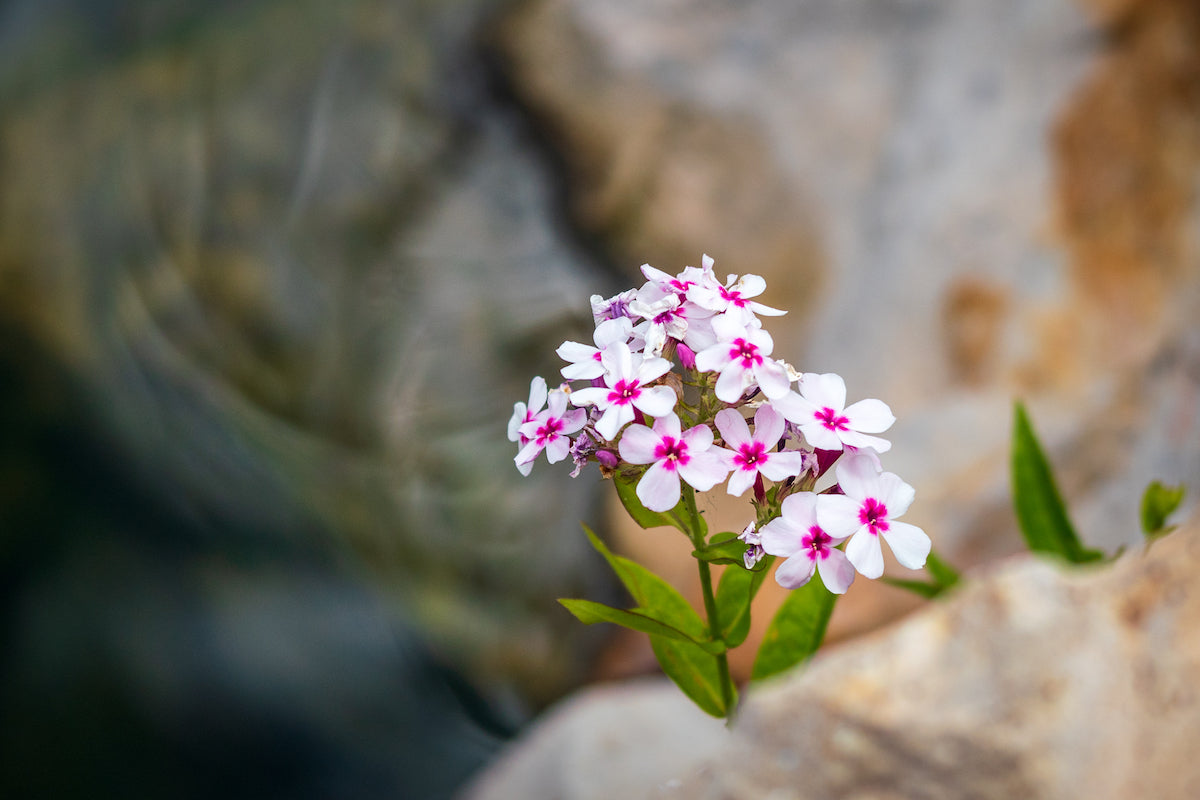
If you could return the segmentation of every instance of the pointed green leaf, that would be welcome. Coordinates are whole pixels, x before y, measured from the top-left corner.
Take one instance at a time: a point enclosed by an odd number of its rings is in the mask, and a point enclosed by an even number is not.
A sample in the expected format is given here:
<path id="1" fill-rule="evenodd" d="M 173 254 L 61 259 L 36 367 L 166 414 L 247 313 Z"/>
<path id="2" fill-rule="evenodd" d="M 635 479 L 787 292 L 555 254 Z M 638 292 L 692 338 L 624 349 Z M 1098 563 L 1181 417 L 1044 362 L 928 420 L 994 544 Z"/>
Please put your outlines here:
<path id="1" fill-rule="evenodd" d="M 744 555 L 747 545 L 737 538 L 738 534 L 731 532 L 723 532 L 714 535 L 709 543 L 704 547 L 693 551 L 692 555 L 699 560 L 717 564 L 731 564 L 744 565 Z"/>
<path id="2" fill-rule="evenodd" d="M 927 557 L 925 568 L 933 579 L 934 583 L 944 589 L 950 588 L 958 583 L 960 579 L 959 572 L 931 551 Z"/>
<path id="3" fill-rule="evenodd" d="M 663 671 L 680 689 L 687 696 L 708 714 L 720 718 L 726 717 L 729 713 L 721 694 L 721 680 L 716 658 L 694 644 L 652 635 L 650 640 L 653 651 Z M 730 686 L 732 701 L 736 705 L 736 687 Z"/>
<path id="4" fill-rule="evenodd" d="M 1083 547 L 1070 521 L 1054 479 L 1053 474 L 1022 404 L 1018 401 L 1014 407 L 1014 418 L 1011 463 L 1011 471 L 1014 506 L 1019 525 L 1030 551 L 1054 554 L 1073 563 L 1083 563 L 1103 559 L 1101 551 Z"/>
<path id="5" fill-rule="evenodd" d="M 720 580 L 715 600 L 718 611 L 722 637 L 729 648 L 737 647 L 744 642 L 749 632 L 751 619 L 751 605 L 766 575 L 766 569 L 755 571 L 746 570 L 740 562 L 726 568 Z"/>
<path id="6" fill-rule="evenodd" d="M 1177 509 L 1184 499 L 1186 488 L 1184 484 L 1169 488 L 1157 480 L 1148 485 L 1141 499 L 1140 512 L 1141 525 L 1147 540 L 1152 540 L 1171 532 L 1175 528 L 1166 526 L 1167 518 Z"/>
<path id="7" fill-rule="evenodd" d="M 935 598 L 959 582 L 959 574 L 932 552 L 928 555 L 925 567 L 933 580 L 926 581 L 885 577 L 882 580 L 889 585 L 912 592 L 928 599 Z"/>
<path id="8" fill-rule="evenodd" d="M 792 591 L 776 613 L 762 641 L 752 671 L 752 679 L 760 680 L 782 672 L 809 658 L 819 647 L 822 642 L 837 596 L 827 590 L 818 577 L 814 576 L 806 585 Z"/>
<path id="9" fill-rule="evenodd" d="M 560 603 L 582 622 L 586 624 L 609 622 L 634 630 L 657 636 L 661 636 L 695 644 L 707 653 L 715 655 L 725 651 L 726 647 L 723 642 L 715 642 L 707 639 L 698 641 L 679 630 L 658 620 L 638 609 L 632 610 L 624 610 L 611 607 L 604 604 L 582 599 L 559 599 Z"/>

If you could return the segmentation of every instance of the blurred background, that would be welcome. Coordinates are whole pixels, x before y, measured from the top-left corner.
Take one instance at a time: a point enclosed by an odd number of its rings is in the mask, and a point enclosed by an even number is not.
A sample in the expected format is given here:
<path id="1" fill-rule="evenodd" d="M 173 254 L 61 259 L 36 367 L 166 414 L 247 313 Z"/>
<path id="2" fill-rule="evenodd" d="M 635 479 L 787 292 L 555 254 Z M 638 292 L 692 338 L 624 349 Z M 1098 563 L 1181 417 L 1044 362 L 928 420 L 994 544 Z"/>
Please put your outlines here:
<path id="1" fill-rule="evenodd" d="M 1027 400 L 1085 540 L 1109 550 L 1138 541 L 1137 497 L 1152 478 L 1200 489 L 1200 8 L 1189 0 L 932 0 L 703 2 L 424 0 L 197 2 L 193 0 L 0 0 L 0 734 L 4 796 L 449 797 L 547 705 L 584 683 L 654 670 L 644 641 L 576 623 L 553 600 L 564 595 L 619 602 L 622 596 L 578 529 L 582 520 L 686 588 L 693 570 L 683 538 L 623 526 L 594 470 L 574 480 L 543 463 L 522 480 L 504 426 L 534 375 L 556 376 L 558 343 L 589 336 L 588 296 L 634 286 L 643 261 L 673 273 L 712 254 L 719 274 L 755 272 L 767 278 L 765 301 L 790 313 L 769 323 L 778 354 L 806 371 L 842 373 L 854 398 L 884 398 L 899 417 L 885 465 L 918 488 L 911 517 L 949 561 L 967 568 L 1020 550 L 1005 477 L 1011 401 Z M 834 639 L 874 628 L 914 606 L 885 586 L 856 587 L 833 619 Z M 712 518 L 740 530 L 743 511 L 714 502 Z"/>

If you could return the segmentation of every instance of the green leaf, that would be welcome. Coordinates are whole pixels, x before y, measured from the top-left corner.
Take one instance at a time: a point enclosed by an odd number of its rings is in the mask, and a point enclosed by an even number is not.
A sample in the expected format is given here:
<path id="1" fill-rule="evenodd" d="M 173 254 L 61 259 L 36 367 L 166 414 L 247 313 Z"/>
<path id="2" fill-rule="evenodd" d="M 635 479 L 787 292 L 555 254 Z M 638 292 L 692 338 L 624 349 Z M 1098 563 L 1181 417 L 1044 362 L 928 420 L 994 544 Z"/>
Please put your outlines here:
<path id="1" fill-rule="evenodd" d="M 593 531 L 584 525 L 585 532 L 594 548 L 606 559 L 633 598 L 640 611 L 653 618 L 685 633 L 693 641 L 709 641 L 708 627 L 695 610 L 677 590 L 663 579 L 634 561 L 612 553 Z"/>
<path id="2" fill-rule="evenodd" d="M 704 547 L 693 551 L 692 556 L 698 559 L 716 564 L 727 564 L 744 565 L 744 554 L 747 547 L 746 543 L 737 538 L 738 534 L 731 532 L 723 532 L 714 535 L 709 543 Z"/>
<path id="3" fill-rule="evenodd" d="M 806 584 L 792 591 L 777 612 L 769 626 L 759 650 L 752 671 L 752 679 L 759 680 L 775 675 L 800 663 L 816 652 L 822 642 L 837 596 L 827 590 L 817 576 Z"/>
<path id="4" fill-rule="evenodd" d="M 933 578 L 933 582 L 945 589 L 949 588 L 957 584 L 960 579 L 959 572 L 931 551 L 926 560 L 925 568 Z"/>
<path id="5" fill-rule="evenodd" d="M 1148 485 L 1142 497 L 1140 507 L 1140 517 L 1142 529 L 1147 540 L 1152 541 L 1171 532 L 1175 526 L 1166 526 L 1167 518 L 1177 509 L 1184 499 L 1186 488 L 1184 484 L 1169 488 L 1156 480 Z"/>
<path id="6" fill-rule="evenodd" d="M 932 552 L 928 555 L 925 567 L 933 580 L 926 581 L 885 577 L 882 580 L 889 585 L 912 592 L 928 599 L 935 598 L 958 583 L 960 579 L 958 572 L 951 567 Z"/>
<path id="7" fill-rule="evenodd" d="M 640 607 L 653 610 L 655 618 L 686 634 L 693 639 L 706 640 L 709 634 L 708 627 L 693 608 L 672 586 L 637 563 L 612 553 L 592 531 L 584 526 L 585 531 L 594 548 L 603 555 Z M 715 657 L 691 641 L 682 641 L 664 636 L 650 635 L 651 646 L 664 673 L 694 702 L 708 714 L 724 718 L 728 713 L 721 694 L 721 678 Z"/>
<path id="8" fill-rule="evenodd" d="M 1053 474 L 1022 404 L 1018 401 L 1014 407 L 1014 418 L 1011 463 L 1011 471 L 1014 507 L 1020 528 L 1030 551 L 1053 554 L 1073 563 L 1083 563 L 1103 559 L 1103 553 L 1082 545 L 1070 521 L 1054 479 Z"/>
<path id="9" fill-rule="evenodd" d="M 661 636 L 682 641 L 694 643 L 707 653 L 715 655 L 726 651 L 725 643 L 706 640 L 697 641 L 683 632 L 658 620 L 641 610 L 624 610 L 611 607 L 604 604 L 582 599 L 559 599 L 559 603 L 568 609 L 577 619 L 586 624 L 609 622 L 634 630 L 656 636 Z"/>
<path id="10" fill-rule="evenodd" d="M 680 502 L 668 512 L 657 512 L 647 509 L 636 495 L 636 488 L 640 475 L 632 476 L 622 472 L 616 472 L 612 478 L 618 497 L 633 520 L 644 529 L 667 526 L 675 527 L 688 533 L 683 521 L 686 517 L 685 498 L 681 498 Z"/>
<path id="11" fill-rule="evenodd" d="M 751 619 L 751 605 L 766 575 L 766 570 L 748 571 L 739 563 L 726 568 L 720 579 L 715 600 L 718 612 L 722 638 L 729 648 L 735 648 L 744 642 L 749 632 Z"/>
<path id="12" fill-rule="evenodd" d="M 722 718 L 728 715 L 730 708 L 725 705 L 721 692 L 721 678 L 715 657 L 694 644 L 658 636 L 651 636 L 650 640 L 653 651 L 664 673 L 700 708 L 714 717 Z M 736 687 L 730 685 L 731 703 L 736 706 Z"/>

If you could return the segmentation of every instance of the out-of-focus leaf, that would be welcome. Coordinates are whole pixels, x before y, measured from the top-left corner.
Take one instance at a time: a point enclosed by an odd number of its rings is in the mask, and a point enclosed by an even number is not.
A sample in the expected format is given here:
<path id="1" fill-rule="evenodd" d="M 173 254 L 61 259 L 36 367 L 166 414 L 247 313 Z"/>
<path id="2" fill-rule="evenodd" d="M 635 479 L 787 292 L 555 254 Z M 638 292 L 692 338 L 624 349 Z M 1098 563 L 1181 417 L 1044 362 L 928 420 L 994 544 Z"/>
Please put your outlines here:
<path id="1" fill-rule="evenodd" d="M 777 612 L 768 628 L 758 652 L 752 671 L 752 679 L 759 680 L 775 675 L 800 663 L 816 652 L 823 640 L 837 597 L 825 587 L 815 575 L 806 585 L 792 591 Z"/>
<path id="2" fill-rule="evenodd" d="M 1140 519 L 1144 535 L 1148 542 L 1174 531 L 1175 526 L 1166 526 L 1167 518 L 1177 509 L 1184 499 L 1186 488 L 1184 484 L 1169 488 L 1157 480 L 1148 485 L 1142 497 L 1140 507 Z"/>
<path id="3" fill-rule="evenodd" d="M 643 611 L 618 609 L 599 603 L 583 599 L 559 599 L 559 603 L 568 609 L 577 619 L 586 624 L 592 624 L 600 622 L 610 622 L 630 629 L 649 634 L 694 643 L 707 653 L 718 654 L 725 651 L 725 643 L 708 640 L 696 640 L 679 630 L 658 620 Z"/>
<path id="4" fill-rule="evenodd" d="M 1054 479 L 1053 474 L 1022 404 L 1018 401 L 1014 407 L 1014 417 L 1011 462 L 1011 472 L 1014 507 L 1020 528 L 1030 551 L 1054 554 L 1073 563 L 1084 563 L 1103 559 L 1103 552 L 1083 547 L 1070 521 Z"/>
<path id="5" fill-rule="evenodd" d="M 700 708 L 714 717 L 722 718 L 727 716 L 730 709 L 736 705 L 736 687 L 729 685 L 730 705 L 726 705 L 721 692 L 721 678 L 715 657 L 694 644 L 658 636 L 650 636 L 653 651 L 664 673 Z"/>
<path id="6" fill-rule="evenodd" d="M 749 632 L 751 619 L 751 605 L 766 575 L 766 570 L 756 571 L 748 571 L 738 562 L 725 569 L 720 580 L 715 600 L 718 611 L 722 637 L 729 648 L 737 647 L 744 642 Z"/>
<path id="7" fill-rule="evenodd" d="M 926 581 L 885 577 L 884 582 L 892 586 L 912 592 L 928 599 L 935 598 L 959 582 L 959 573 L 931 552 L 928 556 L 925 567 L 933 580 Z"/>

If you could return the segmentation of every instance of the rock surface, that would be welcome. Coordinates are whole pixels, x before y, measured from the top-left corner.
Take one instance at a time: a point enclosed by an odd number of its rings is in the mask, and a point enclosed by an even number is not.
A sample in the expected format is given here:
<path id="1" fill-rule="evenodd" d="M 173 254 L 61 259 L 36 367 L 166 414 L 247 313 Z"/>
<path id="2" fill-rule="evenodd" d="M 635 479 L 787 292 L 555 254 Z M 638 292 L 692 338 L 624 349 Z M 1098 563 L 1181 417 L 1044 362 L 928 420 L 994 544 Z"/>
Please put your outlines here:
<path id="1" fill-rule="evenodd" d="M 1194 577 L 1200 566 L 1200 525 L 1195 521 L 1143 552 L 1134 552 L 1109 565 L 1079 570 L 1021 555 L 976 573 L 962 589 L 888 629 L 819 653 L 806 667 L 749 690 L 732 735 L 698 738 L 694 747 L 710 747 L 702 766 L 681 782 L 662 783 L 669 770 L 646 772 L 640 786 L 630 789 L 619 771 L 631 751 L 642 764 L 662 752 L 668 764 L 678 744 L 660 734 L 686 725 L 693 710 L 680 710 L 675 721 L 657 716 L 667 701 L 641 686 L 623 696 L 612 686 L 571 702 L 546 725 L 556 736 L 537 731 L 480 778 L 475 798 L 673 797 L 700 800 L 858 798 L 1191 798 L 1200 793 L 1200 769 L 1192 746 L 1200 731 L 1200 596 Z M 620 752 L 612 757 L 594 743 L 620 740 Z M 590 752 L 583 766 L 556 753 Z M 593 710 L 601 701 L 621 713 L 599 714 Z M 665 683 L 655 692 L 670 695 L 676 690 Z M 655 722 L 646 726 L 643 715 L 654 709 Z"/>
<path id="2" fill-rule="evenodd" d="M 585 0 L 540 0 L 519 7 L 499 36 L 518 95 L 554 135 L 568 168 L 576 220 L 608 240 L 630 272 L 644 260 L 673 270 L 711 253 L 719 272 L 763 274 L 768 283 L 767 301 L 793 312 L 769 323 L 779 353 L 805 371 L 835 371 L 846 377 L 851 396 L 884 398 L 899 417 L 884 464 L 917 487 L 917 500 L 906 518 L 930 531 L 939 552 L 957 564 L 979 563 L 1020 549 L 1008 505 L 1005 469 L 1012 399 L 1025 398 L 1049 449 L 1085 539 L 1109 551 L 1132 541 L 1138 495 L 1150 478 L 1193 482 L 1200 473 L 1200 358 L 1194 322 L 1200 312 L 1197 182 L 1200 178 L 1200 60 L 1200 11 L 1186 0 L 1073 3 L 1068 0 L 882 2 L 866 7 L 829 0 L 690 6 L 671 1 L 590 3 Z M 848 636 L 912 608 L 888 589 L 872 587 L 840 606 L 831 635 Z M 622 547 L 693 583 L 684 545 L 626 527 Z M 747 511 L 720 503 L 712 511 L 721 529 L 741 530 Z"/>

